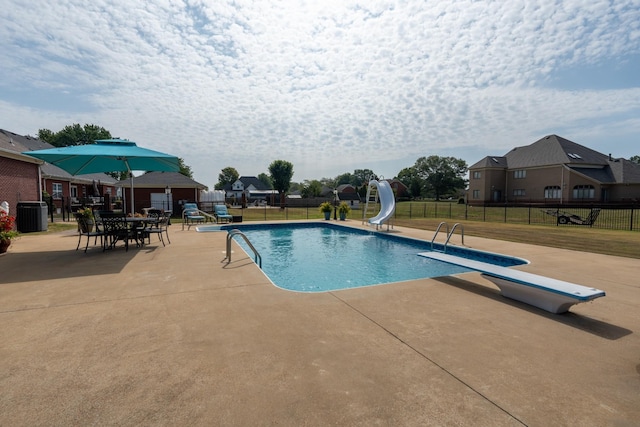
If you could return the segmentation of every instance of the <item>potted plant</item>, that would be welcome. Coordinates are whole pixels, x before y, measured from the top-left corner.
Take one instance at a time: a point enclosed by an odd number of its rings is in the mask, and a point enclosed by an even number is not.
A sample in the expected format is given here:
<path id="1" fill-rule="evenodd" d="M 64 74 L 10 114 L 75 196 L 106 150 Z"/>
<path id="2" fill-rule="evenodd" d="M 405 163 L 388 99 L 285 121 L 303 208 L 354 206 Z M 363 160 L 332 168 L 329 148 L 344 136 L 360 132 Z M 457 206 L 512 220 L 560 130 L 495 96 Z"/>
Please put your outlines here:
<path id="1" fill-rule="evenodd" d="M 325 220 L 329 220 L 333 207 L 331 203 L 327 201 L 324 201 L 319 207 L 320 212 L 324 213 Z"/>
<path id="2" fill-rule="evenodd" d="M 15 218 L 14 216 L 10 216 L 3 211 L 0 211 L 0 253 L 5 253 L 10 245 L 13 238 L 19 237 L 18 231 L 14 230 Z"/>
<path id="3" fill-rule="evenodd" d="M 93 230 L 95 222 L 92 208 L 87 207 L 78 209 L 76 215 L 79 220 L 78 222 L 81 231 L 86 233 L 94 231 Z"/>
<path id="4" fill-rule="evenodd" d="M 351 209 L 350 207 L 347 203 L 343 201 L 338 207 L 338 211 L 340 218 L 340 220 L 344 221 L 345 220 L 348 213 L 350 213 Z"/>

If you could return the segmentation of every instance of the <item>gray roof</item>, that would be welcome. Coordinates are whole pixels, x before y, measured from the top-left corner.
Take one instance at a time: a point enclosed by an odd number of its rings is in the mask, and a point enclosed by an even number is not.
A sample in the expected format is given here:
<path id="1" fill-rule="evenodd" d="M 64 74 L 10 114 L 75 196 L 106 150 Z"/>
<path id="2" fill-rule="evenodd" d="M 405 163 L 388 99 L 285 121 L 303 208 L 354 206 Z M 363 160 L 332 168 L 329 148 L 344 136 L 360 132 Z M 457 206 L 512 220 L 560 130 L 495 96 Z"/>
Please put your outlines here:
<path id="1" fill-rule="evenodd" d="M 607 165 L 608 157 L 596 151 L 556 135 L 549 135 L 529 145 L 515 148 L 505 155 L 509 169 L 526 168 L 561 164 L 574 165 Z"/>
<path id="2" fill-rule="evenodd" d="M 507 161 L 506 157 L 498 156 L 487 156 L 478 162 L 469 167 L 469 169 L 486 168 L 507 168 Z"/>
<path id="3" fill-rule="evenodd" d="M 133 182 L 134 188 L 164 188 L 167 186 L 174 188 L 192 188 L 205 189 L 206 186 L 188 177 L 177 172 L 159 172 L 148 172 L 142 175 L 133 178 Z M 119 181 L 117 185 L 123 187 L 130 187 L 130 179 L 125 180 Z"/>

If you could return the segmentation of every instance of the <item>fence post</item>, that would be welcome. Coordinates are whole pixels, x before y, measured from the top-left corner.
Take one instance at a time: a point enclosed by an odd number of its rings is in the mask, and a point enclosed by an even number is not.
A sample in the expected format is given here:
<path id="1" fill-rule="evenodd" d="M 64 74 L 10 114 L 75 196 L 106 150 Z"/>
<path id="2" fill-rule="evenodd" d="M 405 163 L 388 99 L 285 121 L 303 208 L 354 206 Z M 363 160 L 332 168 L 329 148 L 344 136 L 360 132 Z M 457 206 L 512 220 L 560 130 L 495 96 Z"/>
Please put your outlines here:
<path id="1" fill-rule="evenodd" d="M 631 209 L 630 220 L 630 231 L 633 231 L 633 222 L 634 212 L 634 208 L 632 205 Z"/>

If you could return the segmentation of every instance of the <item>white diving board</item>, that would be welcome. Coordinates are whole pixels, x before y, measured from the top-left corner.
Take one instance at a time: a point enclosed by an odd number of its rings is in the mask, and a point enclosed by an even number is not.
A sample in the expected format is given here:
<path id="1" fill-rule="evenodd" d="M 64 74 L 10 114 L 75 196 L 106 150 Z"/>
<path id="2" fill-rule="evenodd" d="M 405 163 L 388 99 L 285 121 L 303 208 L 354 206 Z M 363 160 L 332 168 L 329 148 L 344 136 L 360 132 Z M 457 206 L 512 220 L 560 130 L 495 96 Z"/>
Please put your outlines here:
<path id="1" fill-rule="evenodd" d="M 593 299 L 605 296 L 605 292 L 601 290 L 508 268 L 438 252 L 424 252 L 417 255 L 464 267 L 481 272 L 483 277 L 491 281 L 499 287 L 503 296 L 529 304 L 553 313 L 565 313 L 572 305 L 593 300 Z"/>

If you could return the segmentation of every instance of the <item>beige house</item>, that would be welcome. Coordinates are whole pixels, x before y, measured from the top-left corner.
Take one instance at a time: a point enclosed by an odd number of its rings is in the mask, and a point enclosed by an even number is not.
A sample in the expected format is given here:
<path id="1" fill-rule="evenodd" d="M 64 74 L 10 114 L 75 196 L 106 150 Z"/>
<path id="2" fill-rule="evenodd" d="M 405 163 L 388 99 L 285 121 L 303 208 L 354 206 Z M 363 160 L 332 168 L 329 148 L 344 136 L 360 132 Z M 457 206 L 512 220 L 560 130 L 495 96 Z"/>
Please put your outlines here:
<path id="1" fill-rule="evenodd" d="M 555 135 L 548 135 L 528 146 L 516 147 L 503 156 L 488 156 L 473 165 L 469 169 L 468 203 L 473 204 L 498 203 L 542 203 L 557 204 L 580 203 L 635 203 L 640 201 L 640 165 L 621 158 L 614 158 Z"/>

